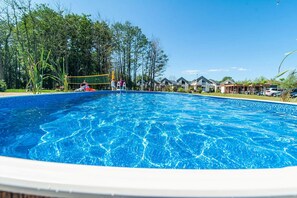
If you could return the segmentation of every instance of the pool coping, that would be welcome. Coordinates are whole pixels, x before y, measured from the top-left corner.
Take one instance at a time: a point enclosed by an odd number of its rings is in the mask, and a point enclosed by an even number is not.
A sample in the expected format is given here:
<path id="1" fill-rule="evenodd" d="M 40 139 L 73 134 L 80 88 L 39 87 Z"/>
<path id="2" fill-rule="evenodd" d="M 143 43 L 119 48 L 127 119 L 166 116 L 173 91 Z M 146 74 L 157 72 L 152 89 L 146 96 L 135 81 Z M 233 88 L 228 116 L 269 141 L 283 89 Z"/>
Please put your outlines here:
<path id="1" fill-rule="evenodd" d="M 7 157 L 0 157 L 0 189 L 2 190 L 20 193 L 36 194 L 44 196 L 67 197 L 81 196 L 86 197 L 92 197 L 100 195 L 109 196 L 165 197 L 272 197 L 297 196 L 297 167 L 291 167 L 272 169 L 245 169 L 223 170 L 158 169 L 136 168 L 103 167 L 45 162 Z"/>

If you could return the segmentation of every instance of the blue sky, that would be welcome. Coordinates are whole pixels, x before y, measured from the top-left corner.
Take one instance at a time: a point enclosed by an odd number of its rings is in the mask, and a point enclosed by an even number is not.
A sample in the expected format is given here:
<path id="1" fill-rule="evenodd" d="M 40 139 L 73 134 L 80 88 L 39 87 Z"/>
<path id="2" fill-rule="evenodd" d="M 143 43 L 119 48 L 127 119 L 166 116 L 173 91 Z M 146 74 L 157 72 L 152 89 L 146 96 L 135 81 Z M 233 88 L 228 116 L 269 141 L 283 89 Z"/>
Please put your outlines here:
<path id="1" fill-rule="evenodd" d="M 130 21 L 133 25 L 138 26 L 143 30 L 144 34 L 150 38 L 158 38 L 162 47 L 169 56 L 169 61 L 164 77 L 177 79 L 182 76 L 189 80 L 202 75 L 210 79 L 220 80 L 225 76 L 230 76 L 237 80 L 254 79 L 260 76 L 271 78 L 277 75 L 277 68 L 285 53 L 297 49 L 297 0 L 291 0 L 70 0 L 36 0 L 33 2 L 47 3 L 54 9 L 58 3 L 71 12 L 90 14 L 94 20 L 100 18 L 112 23 Z M 283 69 L 297 68 L 297 54 L 289 57 Z"/>

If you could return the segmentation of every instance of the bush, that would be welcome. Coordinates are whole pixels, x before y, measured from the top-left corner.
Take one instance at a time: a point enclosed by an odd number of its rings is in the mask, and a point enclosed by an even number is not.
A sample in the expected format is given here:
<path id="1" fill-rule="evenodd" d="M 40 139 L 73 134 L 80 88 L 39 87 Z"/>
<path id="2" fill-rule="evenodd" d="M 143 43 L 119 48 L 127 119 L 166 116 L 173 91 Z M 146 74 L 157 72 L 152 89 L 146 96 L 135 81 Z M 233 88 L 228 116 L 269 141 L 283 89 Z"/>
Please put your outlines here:
<path id="1" fill-rule="evenodd" d="M 187 93 L 193 93 L 194 92 L 194 88 L 191 86 L 190 86 L 187 91 Z"/>
<path id="2" fill-rule="evenodd" d="M 203 91 L 201 87 L 198 87 L 197 91 L 198 93 L 202 93 L 202 91 Z"/>
<path id="3" fill-rule="evenodd" d="M 177 87 L 175 86 L 174 85 L 171 89 L 172 92 L 177 92 Z"/>
<path id="4" fill-rule="evenodd" d="M 178 91 L 179 92 L 185 92 L 185 91 L 182 87 L 178 88 L 177 92 Z"/>
<path id="5" fill-rule="evenodd" d="M 2 80 L 0 80 L 0 92 L 4 92 L 7 88 L 7 87 L 6 83 Z"/>
<path id="6" fill-rule="evenodd" d="M 163 88 L 163 91 L 170 92 L 171 90 L 170 86 L 167 86 Z"/>
<path id="7" fill-rule="evenodd" d="M 284 102 L 289 102 L 290 100 L 290 91 L 286 90 L 284 90 L 281 95 L 281 100 Z"/>

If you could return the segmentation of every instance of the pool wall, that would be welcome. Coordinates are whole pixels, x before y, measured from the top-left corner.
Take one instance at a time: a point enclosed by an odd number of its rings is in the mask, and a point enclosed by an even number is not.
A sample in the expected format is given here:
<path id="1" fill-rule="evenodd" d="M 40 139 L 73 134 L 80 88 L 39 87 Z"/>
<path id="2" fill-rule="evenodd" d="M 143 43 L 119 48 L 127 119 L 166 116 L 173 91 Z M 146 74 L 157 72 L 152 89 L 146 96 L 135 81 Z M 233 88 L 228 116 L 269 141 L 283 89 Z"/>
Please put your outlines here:
<path id="1" fill-rule="evenodd" d="M 77 165 L 53 163 L 6 157 L 0 157 L 0 190 L 21 193 L 46 196 L 63 197 L 99 197 L 97 196 L 116 197 L 126 196 L 137 197 L 273 197 L 288 197 L 297 195 L 297 167 L 290 167 L 278 169 L 260 169 L 238 170 L 181 170 L 129 168 L 104 167 Z"/>

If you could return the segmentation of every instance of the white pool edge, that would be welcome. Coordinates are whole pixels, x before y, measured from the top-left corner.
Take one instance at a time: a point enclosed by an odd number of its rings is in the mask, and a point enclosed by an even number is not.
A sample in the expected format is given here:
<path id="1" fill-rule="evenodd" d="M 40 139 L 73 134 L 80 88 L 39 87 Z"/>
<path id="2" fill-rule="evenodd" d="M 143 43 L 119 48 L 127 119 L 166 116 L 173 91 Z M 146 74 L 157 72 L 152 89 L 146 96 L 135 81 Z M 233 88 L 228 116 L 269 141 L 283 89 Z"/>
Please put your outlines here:
<path id="1" fill-rule="evenodd" d="M 161 197 L 273 197 L 288 197 L 297 195 L 297 167 L 292 167 L 276 169 L 223 170 L 192 170 L 158 169 L 124 168 L 90 166 L 54 163 L 36 161 L 6 157 L 0 157 L 0 190 L 21 193 L 34 194 L 46 196 L 65 197 L 95 197 L 100 195 L 115 196 Z"/>

